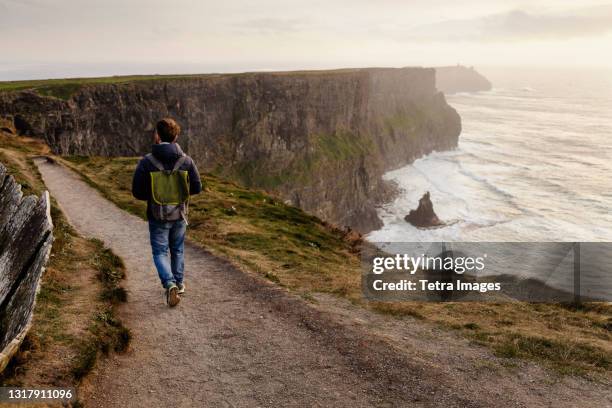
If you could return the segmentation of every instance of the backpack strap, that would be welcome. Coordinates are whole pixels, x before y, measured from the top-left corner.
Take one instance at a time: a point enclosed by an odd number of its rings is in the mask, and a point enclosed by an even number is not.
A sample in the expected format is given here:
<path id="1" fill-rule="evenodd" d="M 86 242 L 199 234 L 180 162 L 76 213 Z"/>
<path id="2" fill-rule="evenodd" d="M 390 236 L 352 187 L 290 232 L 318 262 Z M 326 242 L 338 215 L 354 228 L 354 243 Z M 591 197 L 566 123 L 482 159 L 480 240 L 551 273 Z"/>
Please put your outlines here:
<path id="1" fill-rule="evenodd" d="M 150 153 L 145 156 L 158 170 L 163 171 L 165 171 L 165 169 L 162 163 L 157 159 L 156 159 L 152 153 Z"/>
<path id="2" fill-rule="evenodd" d="M 184 153 L 176 162 L 174 166 L 172 171 L 174 172 L 178 170 L 185 162 L 187 158 L 187 157 Z"/>

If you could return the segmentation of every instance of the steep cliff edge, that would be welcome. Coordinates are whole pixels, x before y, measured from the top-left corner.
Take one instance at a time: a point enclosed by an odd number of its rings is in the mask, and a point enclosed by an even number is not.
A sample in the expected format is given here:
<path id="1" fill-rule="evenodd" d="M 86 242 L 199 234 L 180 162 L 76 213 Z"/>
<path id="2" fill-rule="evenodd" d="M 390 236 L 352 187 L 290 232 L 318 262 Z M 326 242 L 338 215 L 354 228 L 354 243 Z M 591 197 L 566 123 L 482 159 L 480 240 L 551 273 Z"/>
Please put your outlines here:
<path id="1" fill-rule="evenodd" d="M 33 90 L 0 93 L 0 116 L 11 118 L 17 130 L 24 134 L 43 138 L 57 154 L 132 156 L 148 152 L 154 122 L 162 116 L 174 116 L 184 128 L 179 142 L 198 162 L 202 169 L 234 178 L 247 185 L 276 192 L 294 204 L 329 221 L 367 231 L 381 225 L 374 208 L 389 195 L 381 176 L 385 171 L 404 165 L 431 151 L 456 147 L 461 126 L 459 116 L 436 90 L 434 69 L 421 68 L 381 69 L 211 75 L 149 79 L 126 82 L 67 84 L 72 92 L 60 98 L 51 96 L 53 89 L 46 89 L 45 96 Z"/>
<path id="2" fill-rule="evenodd" d="M 487 91 L 492 89 L 492 85 L 490 81 L 472 67 L 458 66 L 439 67 L 435 68 L 436 72 L 436 86 L 439 91 L 448 94 L 460 92 L 468 92 Z"/>

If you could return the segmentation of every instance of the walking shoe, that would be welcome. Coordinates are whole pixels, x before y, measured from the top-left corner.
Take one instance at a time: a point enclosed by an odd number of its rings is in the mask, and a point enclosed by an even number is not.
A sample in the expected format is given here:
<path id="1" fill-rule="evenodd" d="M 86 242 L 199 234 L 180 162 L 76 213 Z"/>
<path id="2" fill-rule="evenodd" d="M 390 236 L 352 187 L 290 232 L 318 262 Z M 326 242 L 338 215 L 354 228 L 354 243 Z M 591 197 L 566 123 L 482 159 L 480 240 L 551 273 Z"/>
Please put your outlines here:
<path id="1" fill-rule="evenodd" d="M 177 305 L 180 301 L 180 297 L 178 295 L 178 287 L 173 283 L 171 284 L 170 284 L 166 290 L 166 297 L 167 303 L 169 307 L 173 307 Z"/>
<path id="2" fill-rule="evenodd" d="M 179 283 L 177 284 L 178 288 L 178 294 L 180 295 L 185 293 L 185 284 L 183 283 Z"/>

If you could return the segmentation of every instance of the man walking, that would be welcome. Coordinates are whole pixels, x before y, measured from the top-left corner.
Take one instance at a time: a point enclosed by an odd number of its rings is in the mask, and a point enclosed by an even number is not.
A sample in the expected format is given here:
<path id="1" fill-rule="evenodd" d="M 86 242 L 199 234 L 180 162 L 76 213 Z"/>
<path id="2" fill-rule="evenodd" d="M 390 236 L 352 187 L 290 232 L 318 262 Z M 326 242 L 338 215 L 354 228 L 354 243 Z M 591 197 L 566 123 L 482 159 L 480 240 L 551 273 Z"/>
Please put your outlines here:
<path id="1" fill-rule="evenodd" d="M 184 153 L 176 142 L 180 132 L 180 127 L 172 118 L 164 118 L 156 124 L 152 152 L 141 159 L 138 164 L 133 177 L 132 192 L 135 198 L 147 201 L 147 214 L 153 258 L 161 282 L 166 291 L 166 302 L 172 308 L 180 302 L 180 294 L 185 293 L 184 272 L 184 242 L 187 224 L 187 213 L 189 196 L 202 192 L 202 185 L 196 165 L 191 158 Z"/>

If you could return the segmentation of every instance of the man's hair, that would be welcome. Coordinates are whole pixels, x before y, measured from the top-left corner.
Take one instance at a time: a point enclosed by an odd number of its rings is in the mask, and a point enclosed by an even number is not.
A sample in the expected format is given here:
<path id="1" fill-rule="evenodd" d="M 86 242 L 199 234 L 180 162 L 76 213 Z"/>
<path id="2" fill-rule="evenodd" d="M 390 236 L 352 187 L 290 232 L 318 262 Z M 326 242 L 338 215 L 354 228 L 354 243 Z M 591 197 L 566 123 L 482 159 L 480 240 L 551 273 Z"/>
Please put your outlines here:
<path id="1" fill-rule="evenodd" d="M 166 142 L 170 143 L 174 142 L 180 133 L 181 129 L 177 122 L 171 118 L 164 118 L 157 122 L 156 127 L 157 132 L 162 142 Z"/>

